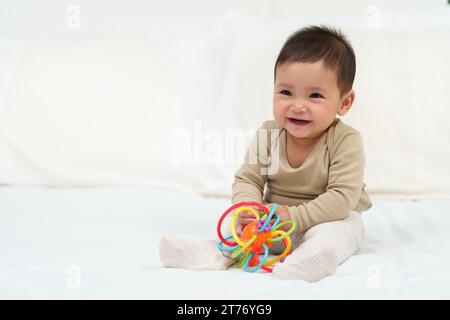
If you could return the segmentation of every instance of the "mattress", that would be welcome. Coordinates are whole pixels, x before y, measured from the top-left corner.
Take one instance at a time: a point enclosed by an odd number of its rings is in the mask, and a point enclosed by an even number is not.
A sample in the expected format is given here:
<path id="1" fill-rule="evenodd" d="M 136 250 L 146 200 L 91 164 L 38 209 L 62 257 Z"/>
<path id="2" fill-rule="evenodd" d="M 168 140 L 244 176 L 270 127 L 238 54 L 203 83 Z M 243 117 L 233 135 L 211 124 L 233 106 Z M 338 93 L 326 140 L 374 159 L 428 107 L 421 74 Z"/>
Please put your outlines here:
<path id="1" fill-rule="evenodd" d="M 230 200 L 225 198 L 204 197 L 191 191 L 123 186 L 124 187 L 67 188 L 0 187 L 0 297 L 6 299 L 265 299 L 450 299 L 450 200 L 412 200 L 373 199 L 374 206 L 363 214 L 366 233 L 361 249 L 341 265 L 335 274 L 315 283 L 309 283 L 299 280 L 278 280 L 263 272 L 247 273 L 237 269 L 222 271 L 192 271 L 179 269 L 163 268 L 159 258 L 158 244 L 161 234 L 168 233 L 192 237 L 217 239 L 215 229 L 218 218 L 230 206 Z"/>

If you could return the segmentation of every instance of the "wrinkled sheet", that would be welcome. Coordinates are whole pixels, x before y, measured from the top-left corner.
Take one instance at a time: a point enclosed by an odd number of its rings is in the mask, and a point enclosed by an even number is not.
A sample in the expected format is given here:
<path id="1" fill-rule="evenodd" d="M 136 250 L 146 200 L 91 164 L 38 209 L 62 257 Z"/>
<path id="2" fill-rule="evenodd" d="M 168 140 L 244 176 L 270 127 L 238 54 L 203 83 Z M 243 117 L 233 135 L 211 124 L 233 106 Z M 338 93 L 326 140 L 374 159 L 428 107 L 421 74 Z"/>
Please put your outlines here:
<path id="1" fill-rule="evenodd" d="M 207 198 L 191 192 L 166 189 L 126 187 L 90 188 L 62 188 L 1 187 L 0 195 L 0 297 L 8 299 L 203 299 L 379 299 L 450 298 L 450 201 L 437 200 L 404 201 L 373 198 L 374 206 L 363 214 L 366 232 L 362 248 L 339 267 L 336 274 L 325 278 L 317 283 L 289 280 L 277 280 L 265 273 L 246 273 L 237 269 L 204 272 L 163 268 L 159 259 L 158 245 L 161 234 L 172 233 L 201 238 L 216 238 L 215 229 L 218 217 L 231 204 L 227 198 Z"/>

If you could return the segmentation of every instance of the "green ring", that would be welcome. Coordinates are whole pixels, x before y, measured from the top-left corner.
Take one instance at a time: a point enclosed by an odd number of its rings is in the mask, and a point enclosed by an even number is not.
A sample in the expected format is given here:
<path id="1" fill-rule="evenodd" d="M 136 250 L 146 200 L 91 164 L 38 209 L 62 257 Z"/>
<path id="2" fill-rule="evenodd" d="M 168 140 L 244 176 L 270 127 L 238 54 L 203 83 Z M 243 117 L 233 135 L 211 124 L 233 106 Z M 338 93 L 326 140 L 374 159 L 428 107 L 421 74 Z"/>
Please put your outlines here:
<path id="1" fill-rule="evenodd" d="M 242 268 L 246 261 L 248 256 L 250 253 L 251 252 L 247 252 L 243 255 L 242 255 L 241 259 L 239 261 L 236 266 L 238 268 Z"/>
<path id="2" fill-rule="evenodd" d="M 287 224 L 291 224 L 291 228 L 287 231 L 285 235 L 276 237 L 277 238 L 272 238 L 268 239 L 268 242 L 273 242 L 280 241 L 288 236 L 293 233 L 296 227 L 295 221 L 291 220 L 287 220 L 277 225 L 274 229 L 275 230 L 279 230 L 277 229 Z"/>
<path id="3" fill-rule="evenodd" d="M 257 239 L 256 235 L 252 235 L 254 236 L 242 247 L 236 250 L 232 253 L 231 258 L 234 259 L 236 257 L 244 250 L 249 246 Z"/>

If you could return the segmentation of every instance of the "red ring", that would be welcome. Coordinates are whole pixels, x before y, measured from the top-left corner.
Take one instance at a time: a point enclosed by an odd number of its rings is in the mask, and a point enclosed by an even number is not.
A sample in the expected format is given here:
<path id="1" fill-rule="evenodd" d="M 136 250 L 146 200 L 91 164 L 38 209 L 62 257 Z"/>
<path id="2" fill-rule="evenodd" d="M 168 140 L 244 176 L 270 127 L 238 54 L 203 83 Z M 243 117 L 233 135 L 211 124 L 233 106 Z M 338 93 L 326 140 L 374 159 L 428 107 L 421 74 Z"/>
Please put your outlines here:
<path id="1" fill-rule="evenodd" d="M 274 268 L 270 268 L 263 265 L 263 266 L 260 267 L 267 272 L 271 273 L 273 269 Z"/>

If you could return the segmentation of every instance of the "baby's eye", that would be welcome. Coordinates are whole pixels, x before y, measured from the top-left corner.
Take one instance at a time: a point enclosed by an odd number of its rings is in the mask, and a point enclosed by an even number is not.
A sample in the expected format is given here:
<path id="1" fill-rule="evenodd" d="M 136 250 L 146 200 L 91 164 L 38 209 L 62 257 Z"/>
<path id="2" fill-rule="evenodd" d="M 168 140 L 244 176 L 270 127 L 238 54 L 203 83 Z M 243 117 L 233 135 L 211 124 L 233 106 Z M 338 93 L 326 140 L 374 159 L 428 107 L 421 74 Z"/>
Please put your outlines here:
<path id="1" fill-rule="evenodd" d="M 291 95 L 290 91 L 286 90 L 281 90 L 280 93 L 284 95 Z"/>
<path id="2" fill-rule="evenodd" d="M 313 93 L 309 96 L 312 98 L 325 98 L 319 93 Z"/>

